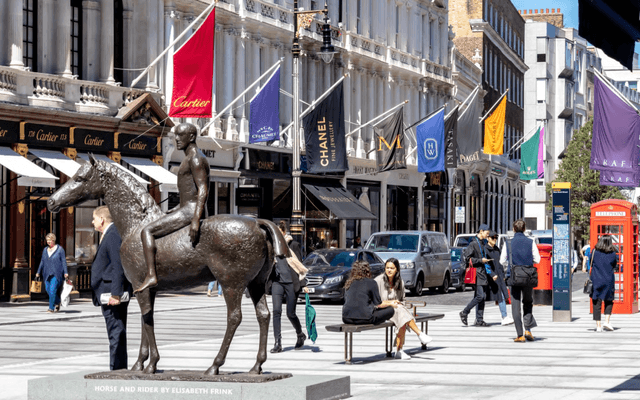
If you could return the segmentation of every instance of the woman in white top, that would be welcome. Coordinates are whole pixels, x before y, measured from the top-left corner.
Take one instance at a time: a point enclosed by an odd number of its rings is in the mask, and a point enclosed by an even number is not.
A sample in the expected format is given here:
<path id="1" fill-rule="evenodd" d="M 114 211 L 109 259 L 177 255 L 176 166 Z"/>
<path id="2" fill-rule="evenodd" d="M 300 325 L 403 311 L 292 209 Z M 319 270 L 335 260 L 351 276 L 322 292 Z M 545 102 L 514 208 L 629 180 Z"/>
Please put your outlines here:
<path id="1" fill-rule="evenodd" d="M 398 305 L 395 309 L 394 316 L 389 320 L 393 322 L 397 329 L 396 345 L 397 349 L 394 357 L 406 360 L 412 358 L 402 350 L 407 326 L 418 335 L 419 340 L 422 344 L 426 344 L 432 341 L 431 337 L 420 331 L 415 323 L 415 319 L 410 311 L 403 304 L 405 297 L 405 290 L 403 282 L 400 275 L 400 262 L 395 258 L 389 258 L 385 264 L 385 272 L 374 279 L 379 287 L 380 296 L 382 301 L 395 301 Z"/>

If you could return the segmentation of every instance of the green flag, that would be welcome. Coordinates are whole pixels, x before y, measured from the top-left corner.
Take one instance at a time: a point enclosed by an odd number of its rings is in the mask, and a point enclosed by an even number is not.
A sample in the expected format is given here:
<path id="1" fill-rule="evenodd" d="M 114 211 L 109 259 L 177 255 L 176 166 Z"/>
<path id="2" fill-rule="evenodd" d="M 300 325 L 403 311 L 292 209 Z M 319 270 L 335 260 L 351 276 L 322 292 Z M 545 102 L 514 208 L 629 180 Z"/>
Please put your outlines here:
<path id="1" fill-rule="evenodd" d="M 538 128 L 537 132 L 527 141 L 521 146 L 520 175 L 520 179 L 525 180 L 537 179 L 538 175 L 537 170 L 538 159 L 540 128 Z"/>

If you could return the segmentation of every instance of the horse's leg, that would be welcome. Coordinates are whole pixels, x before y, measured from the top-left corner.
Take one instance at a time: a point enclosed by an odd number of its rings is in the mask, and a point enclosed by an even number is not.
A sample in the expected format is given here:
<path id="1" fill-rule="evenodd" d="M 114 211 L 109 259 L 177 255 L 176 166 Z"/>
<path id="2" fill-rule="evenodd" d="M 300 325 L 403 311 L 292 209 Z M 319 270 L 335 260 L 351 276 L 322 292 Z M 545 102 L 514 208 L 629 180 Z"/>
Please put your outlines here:
<path id="1" fill-rule="evenodd" d="M 147 289 L 136 294 L 141 310 L 142 318 L 142 336 L 141 347 L 139 357 L 133 368 L 137 371 L 142 370 L 144 362 L 149 358 L 149 363 L 143 371 L 148 374 L 152 374 L 156 372 L 158 362 L 160 358 L 155 339 L 154 324 L 154 305 L 157 292 Z"/>
<path id="2" fill-rule="evenodd" d="M 265 281 L 259 276 L 251 282 L 248 288 L 256 311 L 256 315 L 259 325 L 260 330 L 259 343 L 259 348 L 256 363 L 249 372 L 252 374 L 259 374 L 263 371 L 261 367 L 267 359 L 267 342 L 270 317 L 270 313 L 267 304 L 265 292 Z"/>
<path id="3" fill-rule="evenodd" d="M 222 288 L 224 297 L 227 307 L 227 327 L 223 341 L 219 351 L 212 365 L 205 373 L 205 375 L 218 375 L 220 366 L 222 366 L 225 362 L 231 341 L 239 324 L 241 323 L 242 319 L 241 303 L 244 290 L 244 285 L 240 285 L 235 287 L 230 287 L 227 285 L 223 285 Z"/>

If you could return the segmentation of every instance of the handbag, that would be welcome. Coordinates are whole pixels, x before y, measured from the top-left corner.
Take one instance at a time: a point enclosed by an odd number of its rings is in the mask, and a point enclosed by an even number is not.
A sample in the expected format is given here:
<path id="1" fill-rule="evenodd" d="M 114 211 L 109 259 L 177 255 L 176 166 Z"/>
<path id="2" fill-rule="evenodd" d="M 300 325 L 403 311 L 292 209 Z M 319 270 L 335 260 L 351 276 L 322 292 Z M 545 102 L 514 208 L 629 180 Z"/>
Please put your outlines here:
<path id="1" fill-rule="evenodd" d="M 40 277 L 36 277 L 31 283 L 30 292 L 33 293 L 42 293 L 42 282 Z"/>
<path id="2" fill-rule="evenodd" d="M 102 293 L 100 297 L 100 304 L 103 305 L 108 305 L 110 297 L 111 297 L 111 293 Z M 120 302 L 123 303 L 128 302 L 130 299 L 129 293 L 125 291 L 120 298 Z"/>
<path id="3" fill-rule="evenodd" d="M 511 278 L 511 286 L 532 287 L 538 286 L 538 272 L 536 266 L 529 266 L 515 265 L 512 267 Z"/>
<path id="4" fill-rule="evenodd" d="M 62 293 L 61 296 L 61 306 L 64 308 L 68 307 L 68 306 L 70 302 L 70 294 L 73 288 L 73 284 L 71 280 L 69 279 L 68 279 L 64 281 Z"/>
<path id="5" fill-rule="evenodd" d="M 583 289 L 583 293 L 589 295 L 590 297 L 593 293 L 593 283 L 589 277 L 585 282 Z M 594 254 L 591 254 L 590 268 L 590 272 L 593 262 Z M 592 253 L 595 253 L 595 249 L 594 252 Z"/>

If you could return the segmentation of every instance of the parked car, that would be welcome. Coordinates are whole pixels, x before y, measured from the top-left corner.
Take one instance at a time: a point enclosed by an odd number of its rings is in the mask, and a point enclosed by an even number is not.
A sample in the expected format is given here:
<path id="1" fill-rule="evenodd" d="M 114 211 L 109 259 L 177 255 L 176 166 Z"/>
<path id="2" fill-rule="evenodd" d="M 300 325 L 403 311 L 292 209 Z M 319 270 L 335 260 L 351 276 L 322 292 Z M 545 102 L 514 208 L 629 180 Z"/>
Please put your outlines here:
<path id="1" fill-rule="evenodd" d="M 465 273 L 465 266 L 463 266 L 461 261 L 462 255 L 463 247 L 451 247 L 451 286 L 455 288 L 459 291 L 463 291 L 466 289 L 466 285 L 464 281 Z"/>
<path id="2" fill-rule="evenodd" d="M 424 288 L 438 288 L 443 293 L 448 293 L 452 277 L 450 248 L 446 237 L 442 232 L 422 231 L 390 231 L 376 233 L 369 237 L 364 249 L 374 251 L 383 261 L 395 256 L 400 261 L 401 267 L 401 276 L 407 289 L 414 295 L 421 295 Z"/>
<path id="3" fill-rule="evenodd" d="M 354 262 L 364 260 L 370 264 L 372 275 L 374 277 L 384 272 L 384 261 L 373 252 L 362 249 L 320 249 L 312 252 L 305 259 L 303 263 L 309 270 L 307 274 L 307 284 L 310 299 L 317 299 L 341 301 L 344 299 L 344 284 L 348 277 L 351 271 L 351 267 Z M 304 293 L 300 293 L 300 297 L 304 297 Z"/>
<path id="4" fill-rule="evenodd" d="M 534 236 L 538 238 L 540 244 L 553 244 L 553 231 L 551 230 L 532 230 L 531 232 L 532 236 Z"/>

